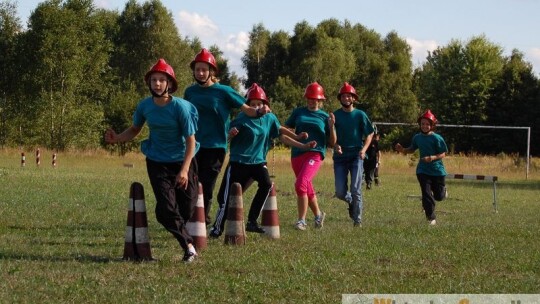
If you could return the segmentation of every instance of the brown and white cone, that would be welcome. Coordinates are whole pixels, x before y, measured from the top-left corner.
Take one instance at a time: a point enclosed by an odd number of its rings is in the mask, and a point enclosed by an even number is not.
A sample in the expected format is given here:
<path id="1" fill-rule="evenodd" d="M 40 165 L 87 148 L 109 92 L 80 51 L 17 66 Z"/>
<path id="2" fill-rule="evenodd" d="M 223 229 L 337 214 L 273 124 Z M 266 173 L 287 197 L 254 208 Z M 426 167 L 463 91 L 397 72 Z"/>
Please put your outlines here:
<path id="1" fill-rule="evenodd" d="M 194 245 L 197 250 L 201 250 L 207 247 L 206 225 L 205 216 L 203 190 L 201 183 L 198 183 L 198 199 L 192 216 L 186 225 L 186 229 L 191 236 L 193 240 Z"/>
<path id="2" fill-rule="evenodd" d="M 231 187 L 230 191 L 229 200 L 228 210 L 227 215 L 227 220 L 225 226 L 225 238 L 224 240 L 225 244 L 238 245 L 245 245 L 246 240 L 246 236 L 243 215 L 243 207 L 242 188 L 239 183 L 234 183 Z"/>
<path id="3" fill-rule="evenodd" d="M 273 239 L 277 239 L 280 238 L 279 216 L 278 217 L 277 199 L 275 185 L 273 184 L 271 189 L 270 194 L 264 204 L 262 212 L 262 226 L 265 231 L 265 235 Z"/>
<path id="4" fill-rule="evenodd" d="M 128 213 L 127 224 L 125 232 L 125 242 L 123 258 L 125 260 L 133 260 L 137 261 L 144 260 L 153 260 L 151 253 L 148 229 L 148 225 L 143 186 L 137 182 L 131 183 L 128 205 Z"/>

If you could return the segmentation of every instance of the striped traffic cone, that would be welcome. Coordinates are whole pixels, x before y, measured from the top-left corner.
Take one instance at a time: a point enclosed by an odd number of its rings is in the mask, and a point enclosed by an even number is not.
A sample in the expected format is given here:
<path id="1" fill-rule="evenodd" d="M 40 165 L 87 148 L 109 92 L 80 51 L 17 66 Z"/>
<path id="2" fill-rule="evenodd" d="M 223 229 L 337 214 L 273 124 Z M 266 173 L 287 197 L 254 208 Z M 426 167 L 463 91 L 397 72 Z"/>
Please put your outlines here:
<path id="1" fill-rule="evenodd" d="M 186 225 L 187 230 L 193 239 L 193 243 L 196 249 L 199 250 L 206 248 L 207 246 L 206 228 L 205 219 L 204 202 L 202 185 L 200 182 L 198 185 L 198 199 L 192 216 Z"/>
<path id="2" fill-rule="evenodd" d="M 144 260 L 153 260 L 150 247 L 148 231 L 148 226 L 143 185 L 137 182 L 131 183 L 130 194 L 128 205 L 128 213 L 127 226 L 125 232 L 125 242 L 123 259 L 139 261 Z"/>
<path id="3" fill-rule="evenodd" d="M 273 182 L 270 194 L 264 204 L 262 212 L 262 226 L 265 231 L 265 235 L 273 239 L 277 239 L 280 238 L 279 216 L 278 215 L 276 194 L 275 185 Z"/>
<path id="4" fill-rule="evenodd" d="M 231 186 L 229 198 L 229 203 L 226 223 L 225 228 L 225 244 L 240 245 L 245 245 L 246 235 L 245 231 L 245 227 L 243 217 L 243 207 L 242 188 L 239 183 L 235 183 Z"/>

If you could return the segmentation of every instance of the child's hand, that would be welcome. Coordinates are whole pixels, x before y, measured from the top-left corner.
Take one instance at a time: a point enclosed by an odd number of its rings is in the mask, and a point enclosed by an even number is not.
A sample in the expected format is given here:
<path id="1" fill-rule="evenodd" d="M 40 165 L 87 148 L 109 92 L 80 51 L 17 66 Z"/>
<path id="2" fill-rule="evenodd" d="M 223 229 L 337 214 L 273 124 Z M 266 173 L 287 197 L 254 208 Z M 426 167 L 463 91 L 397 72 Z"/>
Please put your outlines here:
<path id="1" fill-rule="evenodd" d="M 402 153 L 404 149 L 398 142 L 395 146 L 395 150 L 400 153 Z"/>
<path id="2" fill-rule="evenodd" d="M 334 152 L 338 154 L 342 154 L 342 152 L 343 154 L 342 149 L 340 145 L 335 145 L 334 148 Z"/>
<path id="3" fill-rule="evenodd" d="M 317 142 L 315 141 L 311 141 L 305 144 L 307 150 L 308 149 L 312 149 L 316 147 L 317 146 Z"/>
<path id="4" fill-rule="evenodd" d="M 109 144 L 113 144 L 118 142 L 118 136 L 116 132 L 112 129 L 110 128 L 106 130 L 104 137 L 105 142 Z"/>
<path id="5" fill-rule="evenodd" d="M 335 123 L 335 116 L 334 114 L 330 112 L 329 115 L 328 122 L 331 129 L 334 127 Z"/>
<path id="6" fill-rule="evenodd" d="M 302 132 L 297 135 L 297 140 L 308 139 L 309 136 L 307 132 Z"/>
<path id="7" fill-rule="evenodd" d="M 237 135 L 238 135 L 239 131 L 236 127 L 234 127 L 230 129 L 228 134 L 228 138 L 229 140 L 233 138 Z"/>

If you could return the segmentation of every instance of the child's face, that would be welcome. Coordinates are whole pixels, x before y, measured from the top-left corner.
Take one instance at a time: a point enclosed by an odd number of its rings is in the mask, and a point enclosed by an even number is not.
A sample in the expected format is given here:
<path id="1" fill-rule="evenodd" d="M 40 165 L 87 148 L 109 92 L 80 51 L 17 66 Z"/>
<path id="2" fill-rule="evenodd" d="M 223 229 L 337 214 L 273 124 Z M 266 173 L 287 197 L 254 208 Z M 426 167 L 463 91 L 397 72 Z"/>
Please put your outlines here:
<path id="1" fill-rule="evenodd" d="M 422 118 L 420 122 L 420 126 L 421 130 L 423 133 L 427 133 L 431 131 L 431 123 L 428 119 Z"/>
<path id="2" fill-rule="evenodd" d="M 322 105 L 322 100 L 315 99 L 311 98 L 308 98 L 307 101 L 307 106 L 309 110 L 314 111 L 318 110 L 320 106 L 319 101 Z"/>
<path id="3" fill-rule="evenodd" d="M 263 106 L 264 102 L 262 100 L 256 99 L 251 99 L 248 104 L 250 107 L 254 108 L 258 109 L 256 108 L 261 108 Z"/>
<path id="4" fill-rule="evenodd" d="M 350 103 L 354 102 L 354 96 L 352 94 L 346 93 L 344 93 L 340 95 L 340 101 L 343 103 Z"/>
<path id="5" fill-rule="evenodd" d="M 150 85 L 152 90 L 158 94 L 161 94 L 167 89 L 168 85 L 168 76 L 164 73 L 160 72 L 156 72 L 151 74 L 150 79 Z"/>
<path id="6" fill-rule="evenodd" d="M 200 62 L 196 62 L 194 66 L 194 71 L 193 69 L 194 76 L 197 80 L 202 81 L 206 81 L 208 78 L 210 74 L 210 67 L 208 63 Z"/>

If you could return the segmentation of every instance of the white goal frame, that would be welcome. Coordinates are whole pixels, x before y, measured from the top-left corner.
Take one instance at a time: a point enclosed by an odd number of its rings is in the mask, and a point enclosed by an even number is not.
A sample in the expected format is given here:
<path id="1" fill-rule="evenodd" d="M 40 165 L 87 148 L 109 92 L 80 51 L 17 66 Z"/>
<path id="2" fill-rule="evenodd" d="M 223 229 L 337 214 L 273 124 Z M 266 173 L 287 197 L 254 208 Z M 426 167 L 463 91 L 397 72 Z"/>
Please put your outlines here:
<path id="1" fill-rule="evenodd" d="M 472 125 L 463 125 L 441 124 L 437 124 L 437 127 L 445 127 L 468 128 L 473 128 L 496 129 L 508 129 L 527 130 L 527 139 L 526 162 L 526 170 L 525 174 L 526 180 L 528 180 L 530 161 L 530 145 L 531 127 L 509 126 L 494 126 Z M 413 123 L 401 123 L 379 122 L 373 122 L 373 126 L 382 125 L 406 125 L 413 126 L 418 125 Z"/>

